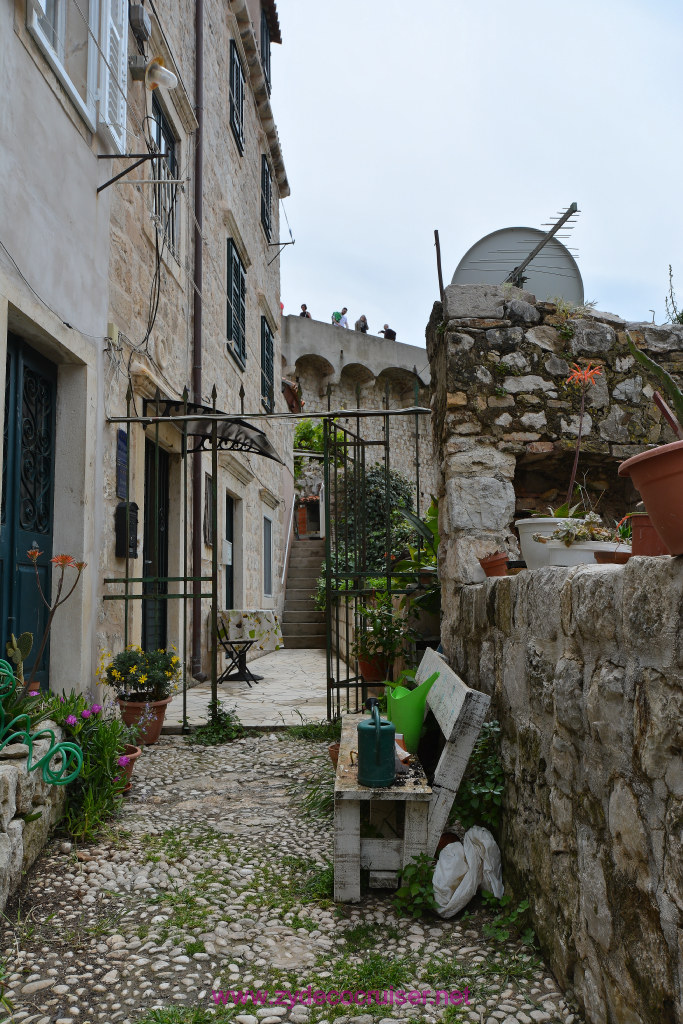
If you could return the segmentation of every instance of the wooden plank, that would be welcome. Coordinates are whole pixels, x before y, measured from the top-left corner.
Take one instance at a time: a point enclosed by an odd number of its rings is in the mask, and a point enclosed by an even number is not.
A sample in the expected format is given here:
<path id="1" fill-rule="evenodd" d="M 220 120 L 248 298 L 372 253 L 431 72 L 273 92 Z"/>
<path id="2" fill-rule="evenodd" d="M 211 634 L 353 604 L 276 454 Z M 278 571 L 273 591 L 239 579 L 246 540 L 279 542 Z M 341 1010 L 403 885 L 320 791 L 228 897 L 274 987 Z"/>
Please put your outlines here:
<path id="1" fill-rule="evenodd" d="M 369 875 L 369 885 L 371 888 L 388 889 L 394 889 L 398 887 L 399 877 L 399 873 L 386 871 L 376 872 L 371 871 Z"/>
<path id="2" fill-rule="evenodd" d="M 347 801 L 341 802 L 335 801 L 334 826 L 334 901 L 355 902 L 360 901 L 360 803 Z"/>
<path id="3" fill-rule="evenodd" d="M 369 838 L 360 840 L 360 868 L 378 871 L 399 871 L 402 865 L 403 839 L 388 840 Z"/>
<path id="4" fill-rule="evenodd" d="M 409 776 L 397 777 L 397 781 L 390 787 L 365 787 L 358 783 L 357 763 L 351 764 L 351 752 L 357 749 L 357 725 L 361 716 L 345 715 L 342 719 L 342 728 L 339 757 L 335 781 L 335 800 L 396 801 L 421 800 L 427 802 L 431 799 L 432 792 L 419 761 L 415 758 Z"/>
<path id="5" fill-rule="evenodd" d="M 412 801 L 406 804 L 403 846 L 403 867 L 407 865 L 414 856 L 427 851 L 427 831 L 429 807 L 423 803 Z"/>

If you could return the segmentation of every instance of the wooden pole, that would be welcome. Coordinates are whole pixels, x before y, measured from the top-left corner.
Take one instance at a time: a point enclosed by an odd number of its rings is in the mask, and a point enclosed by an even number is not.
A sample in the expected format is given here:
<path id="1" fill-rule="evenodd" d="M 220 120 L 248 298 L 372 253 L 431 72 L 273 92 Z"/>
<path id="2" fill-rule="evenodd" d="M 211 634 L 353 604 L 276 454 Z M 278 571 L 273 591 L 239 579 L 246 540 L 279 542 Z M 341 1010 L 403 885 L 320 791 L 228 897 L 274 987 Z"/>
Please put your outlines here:
<path id="1" fill-rule="evenodd" d="M 445 306 L 444 297 L 444 289 L 442 271 L 439 233 L 436 228 L 434 232 L 436 252 L 440 299 L 443 307 Z"/>

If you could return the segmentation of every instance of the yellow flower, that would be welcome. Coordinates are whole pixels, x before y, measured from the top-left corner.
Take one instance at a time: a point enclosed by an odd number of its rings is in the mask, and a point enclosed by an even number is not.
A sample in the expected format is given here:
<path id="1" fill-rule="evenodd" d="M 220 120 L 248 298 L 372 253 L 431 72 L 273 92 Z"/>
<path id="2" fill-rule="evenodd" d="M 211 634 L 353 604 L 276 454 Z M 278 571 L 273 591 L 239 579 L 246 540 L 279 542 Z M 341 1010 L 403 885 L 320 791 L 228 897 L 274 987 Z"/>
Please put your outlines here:
<path id="1" fill-rule="evenodd" d="M 169 678 L 171 678 L 173 674 L 171 671 L 167 671 L 166 673 L 166 677 Z"/>
<path id="2" fill-rule="evenodd" d="M 147 680 L 147 675 L 142 673 L 139 677 L 139 683 L 144 684 Z"/>
<path id="3" fill-rule="evenodd" d="M 129 670 L 129 674 L 134 674 L 136 671 L 137 673 L 137 665 L 133 665 Z"/>
<path id="4" fill-rule="evenodd" d="M 173 656 L 171 659 L 171 664 L 176 665 L 180 660 L 178 656 Z"/>

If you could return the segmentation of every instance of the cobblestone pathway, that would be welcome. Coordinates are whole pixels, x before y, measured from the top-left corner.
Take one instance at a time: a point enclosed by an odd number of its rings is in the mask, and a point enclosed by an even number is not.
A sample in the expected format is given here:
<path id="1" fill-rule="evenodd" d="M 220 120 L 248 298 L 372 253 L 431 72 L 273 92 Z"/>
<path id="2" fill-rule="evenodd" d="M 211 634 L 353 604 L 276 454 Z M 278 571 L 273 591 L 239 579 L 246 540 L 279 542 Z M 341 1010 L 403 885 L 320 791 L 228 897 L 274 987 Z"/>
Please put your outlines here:
<path id="1" fill-rule="evenodd" d="M 389 895 L 371 895 L 363 904 L 338 910 L 329 900 L 331 876 L 331 829 L 327 823 L 298 816 L 295 789 L 321 770 L 327 755 L 324 747 L 279 733 L 212 748 L 191 747 L 176 737 L 164 738 L 137 761 L 134 789 L 121 818 L 103 841 L 74 853 L 57 839 L 46 850 L 7 909 L 1 945 L 9 965 L 10 995 L 16 1007 L 12 1020 L 24 1024 L 135 1024 L 145 1021 L 204 1023 L 220 990 L 267 989 L 274 1000 L 276 990 L 336 990 L 469 988 L 467 1006 L 433 1006 L 219 1006 L 215 1018 L 245 1024 L 327 1022 L 364 1024 L 413 1017 L 493 1024 L 578 1024 L 580 1017 L 567 1005 L 548 970 L 526 950 L 492 944 L 483 938 L 481 913 L 461 922 L 413 921 L 395 916 Z M 153 1014 L 151 1007 L 177 1008 Z"/>

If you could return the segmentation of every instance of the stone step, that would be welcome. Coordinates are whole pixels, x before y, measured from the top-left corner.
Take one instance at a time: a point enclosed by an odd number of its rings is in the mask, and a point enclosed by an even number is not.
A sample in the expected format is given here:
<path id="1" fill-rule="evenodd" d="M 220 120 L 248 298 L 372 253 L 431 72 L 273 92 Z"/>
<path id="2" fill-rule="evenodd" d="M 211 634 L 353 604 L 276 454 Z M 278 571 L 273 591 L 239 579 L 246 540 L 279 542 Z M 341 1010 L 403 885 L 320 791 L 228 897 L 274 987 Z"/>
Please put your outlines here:
<path id="1" fill-rule="evenodd" d="M 326 625 L 324 621 L 322 622 L 282 622 L 282 632 L 285 640 L 290 636 L 313 635 L 317 636 L 326 634 Z"/>
<path id="2" fill-rule="evenodd" d="M 285 605 L 282 621 L 283 626 L 287 623 L 304 623 L 309 622 L 318 624 L 325 621 L 324 613 L 309 609 L 303 610 L 294 610 Z"/>
<path id="3" fill-rule="evenodd" d="M 285 638 L 285 649 L 311 649 L 324 650 L 326 647 L 326 638 L 324 635 L 320 636 L 314 635 L 305 635 L 303 636 L 292 636 Z"/>
<path id="4" fill-rule="evenodd" d="M 288 569 L 291 571 L 292 567 L 308 566 L 315 567 L 317 572 L 319 573 L 322 566 L 322 560 L 319 556 L 293 552 L 290 557 Z"/>
<path id="5" fill-rule="evenodd" d="M 320 574 L 320 567 L 310 566 L 293 566 L 290 564 L 287 575 L 287 582 L 294 581 L 309 580 L 316 581 Z"/>
<path id="6" fill-rule="evenodd" d="M 294 592 L 288 592 L 286 596 L 284 609 L 285 615 L 289 612 L 301 612 L 312 613 L 317 612 L 313 598 L 309 596 L 298 598 L 291 597 L 292 593 L 300 593 L 304 594 L 305 592 L 292 591 Z"/>

